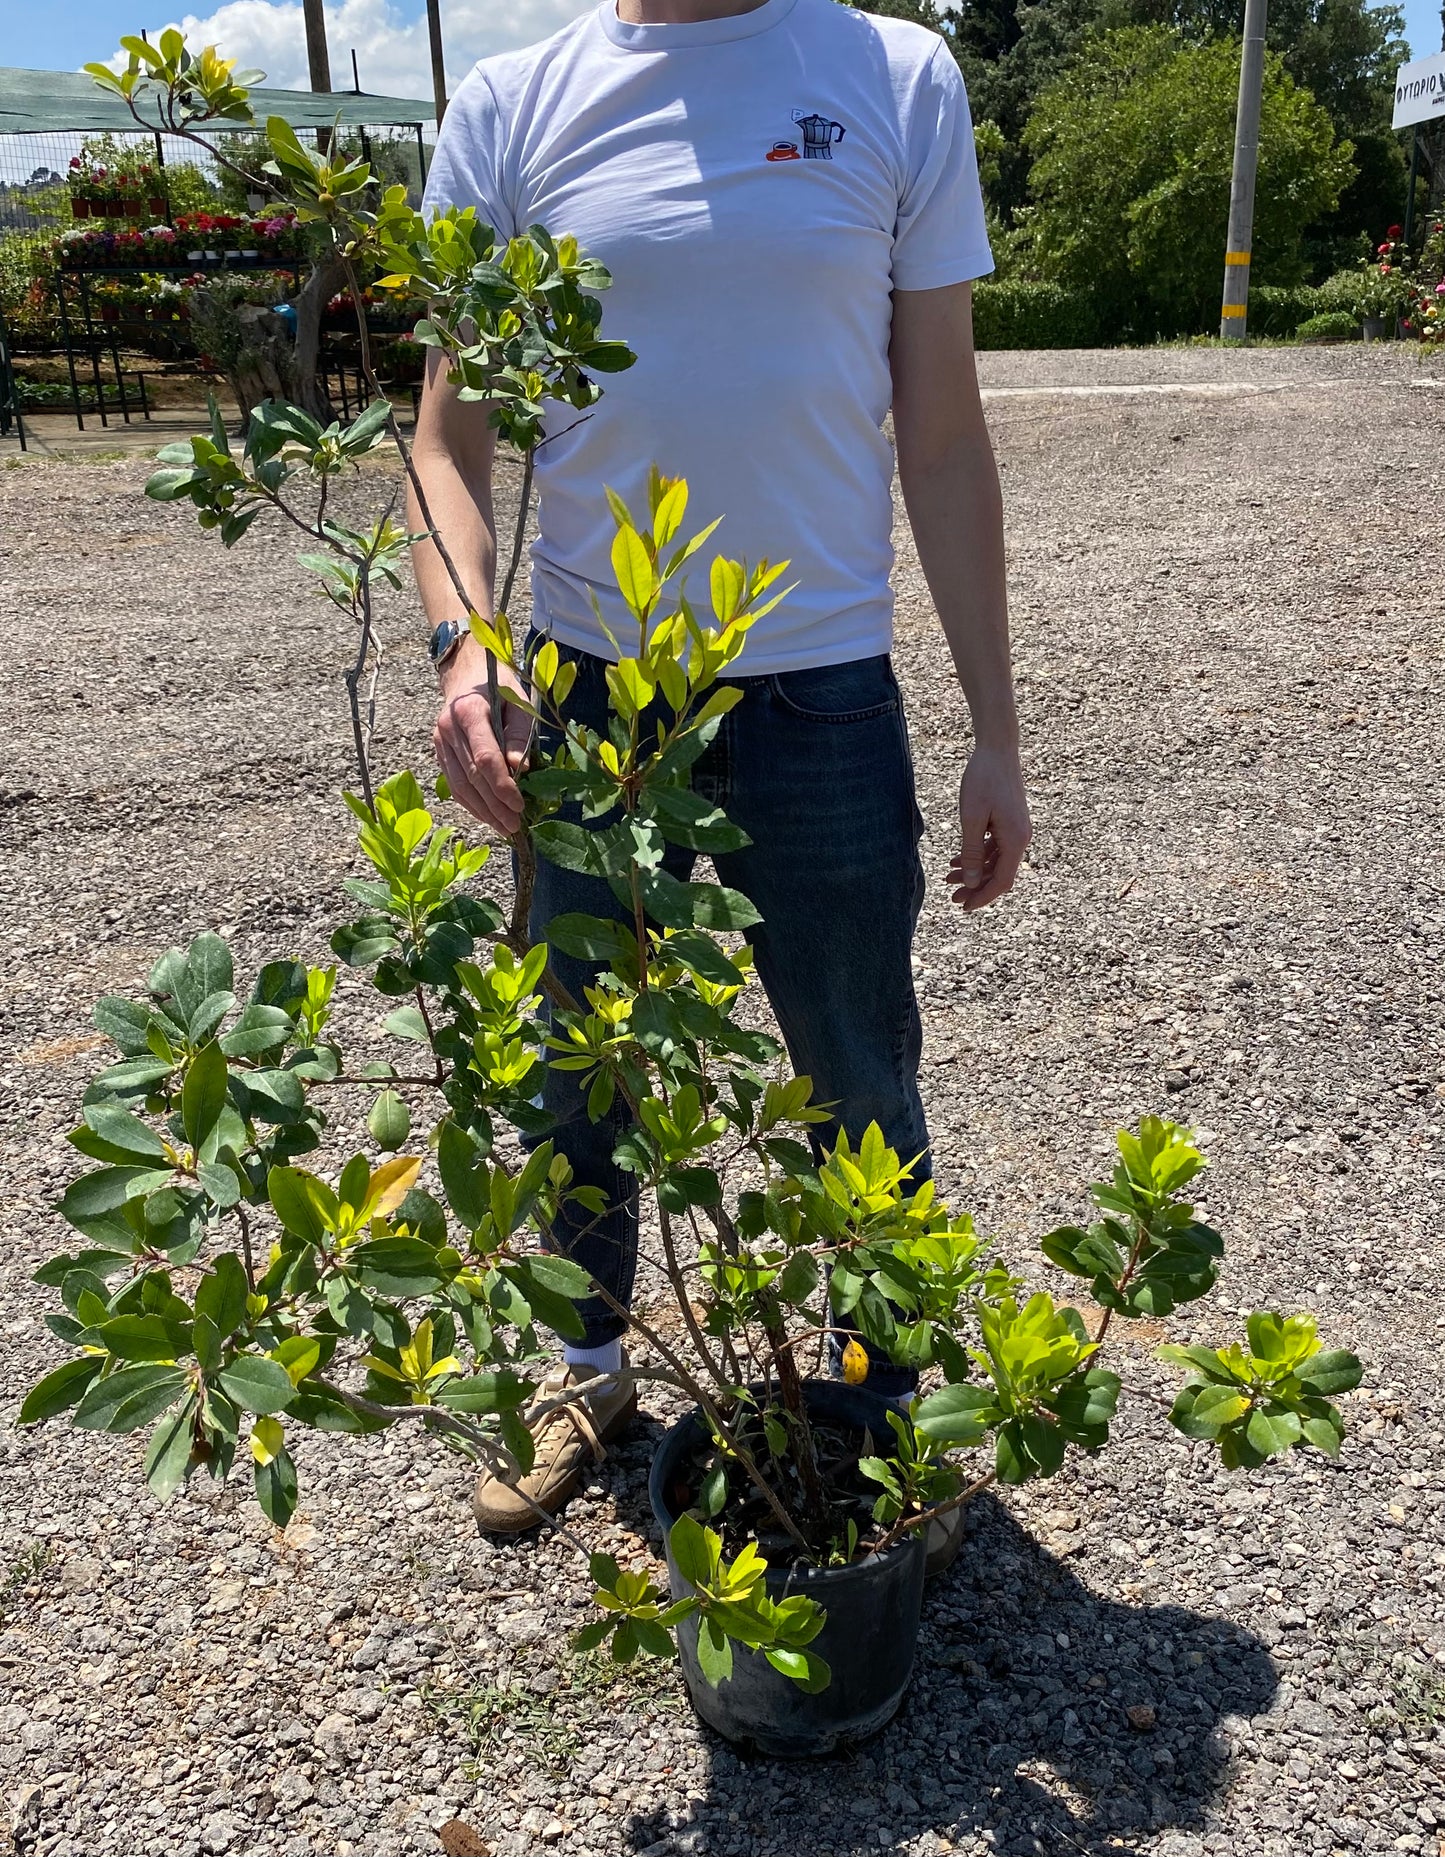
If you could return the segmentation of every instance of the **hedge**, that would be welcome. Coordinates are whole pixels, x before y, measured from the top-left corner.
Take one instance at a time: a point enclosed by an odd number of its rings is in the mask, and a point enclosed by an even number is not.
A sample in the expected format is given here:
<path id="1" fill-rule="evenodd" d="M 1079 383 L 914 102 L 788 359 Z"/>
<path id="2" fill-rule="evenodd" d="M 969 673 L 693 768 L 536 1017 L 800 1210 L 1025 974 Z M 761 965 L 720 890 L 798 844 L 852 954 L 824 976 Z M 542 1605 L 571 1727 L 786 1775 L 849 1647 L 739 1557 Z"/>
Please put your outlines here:
<path id="1" fill-rule="evenodd" d="M 1099 333 L 1092 306 L 1076 293 L 1053 283 L 1010 279 L 976 283 L 973 292 L 974 343 L 978 350 L 1075 348 L 1096 345 Z"/>

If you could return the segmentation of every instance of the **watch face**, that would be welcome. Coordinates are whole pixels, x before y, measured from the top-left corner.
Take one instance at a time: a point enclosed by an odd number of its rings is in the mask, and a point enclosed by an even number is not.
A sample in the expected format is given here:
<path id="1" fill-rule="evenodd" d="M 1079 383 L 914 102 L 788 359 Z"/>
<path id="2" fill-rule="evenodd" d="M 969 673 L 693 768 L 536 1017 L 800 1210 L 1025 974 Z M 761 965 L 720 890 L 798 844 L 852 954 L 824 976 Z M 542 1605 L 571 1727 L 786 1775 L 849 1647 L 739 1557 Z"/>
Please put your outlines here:
<path id="1" fill-rule="evenodd" d="M 434 663 L 438 662 L 448 653 L 459 638 L 460 630 L 455 621 L 445 621 L 434 630 L 429 643 L 429 653 Z"/>

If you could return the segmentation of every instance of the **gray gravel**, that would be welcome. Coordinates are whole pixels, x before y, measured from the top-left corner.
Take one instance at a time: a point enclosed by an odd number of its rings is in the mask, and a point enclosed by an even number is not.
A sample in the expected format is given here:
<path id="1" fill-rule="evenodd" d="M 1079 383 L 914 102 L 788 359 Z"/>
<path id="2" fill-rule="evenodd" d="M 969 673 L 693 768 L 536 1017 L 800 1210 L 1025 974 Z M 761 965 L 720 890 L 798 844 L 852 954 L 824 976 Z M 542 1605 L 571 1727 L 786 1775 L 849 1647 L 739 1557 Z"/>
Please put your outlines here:
<path id="1" fill-rule="evenodd" d="M 301 1440 L 302 1509 L 283 1537 L 239 1493 L 203 1487 L 163 1508 L 141 1486 L 139 1442 L 12 1427 L 23 1388 L 57 1358 L 29 1272 L 63 1240 L 48 1202 L 75 1170 L 63 1134 L 97 1054 L 86 1014 L 98 992 L 135 985 L 158 948 L 207 924 L 230 935 L 244 966 L 264 952 L 322 953 L 351 851 L 336 793 L 347 772 L 337 640 L 320 602 L 300 599 L 284 543 L 225 554 L 139 494 L 141 463 L 31 463 L 0 471 L 0 700 L 10 721 L 0 783 L 0 1165 L 0 1782 L 17 1853 L 74 1857 L 399 1857 L 405 1852 L 590 1853 L 1138 1853 L 1174 1857 L 1445 1851 L 1445 1506 L 1439 1409 L 1445 893 L 1440 776 L 1445 690 L 1437 585 L 1443 389 L 1411 350 L 989 356 L 985 381 L 1012 388 L 1238 383 L 1275 392 L 1000 396 L 990 407 L 1008 505 L 1023 720 L 1039 836 L 1011 903 L 964 920 L 934 884 L 919 940 L 927 1092 L 944 1186 L 1023 1260 L 1030 1235 L 1073 1213 L 1117 1123 L 1161 1104 L 1209 1132 L 1208 1212 L 1231 1244 L 1219 1298 L 1193 1329 L 1213 1340 L 1251 1303 L 1316 1308 L 1330 1337 L 1368 1362 L 1345 1454 L 1231 1480 L 1164 1425 L 1153 1332 L 1127 1341 L 1130 1399 L 1114 1450 L 1043 1485 L 976 1506 L 966 1554 L 927 1600 L 917 1679 L 903 1718 L 862 1754 L 805 1768 L 739 1759 L 697 1727 L 668 1669 L 617 1676 L 561 1647 L 582 1612 L 567 1556 L 546 1542 L 489 1547 L 470 1532 L 463 1465 L 407 1436 L 367 1456 L 332 1439 Z M 966 730 L 903 535 L 898 660 L 911 711 L 931 874 L 942 875 Z M 646 1550 L 645 1470 L 664 1407 L 589 1484 L 571 1519 L 598 1546 Z M 411 604 L 394 606 L 382 764 L 424 763 L 429 693 Z"/>

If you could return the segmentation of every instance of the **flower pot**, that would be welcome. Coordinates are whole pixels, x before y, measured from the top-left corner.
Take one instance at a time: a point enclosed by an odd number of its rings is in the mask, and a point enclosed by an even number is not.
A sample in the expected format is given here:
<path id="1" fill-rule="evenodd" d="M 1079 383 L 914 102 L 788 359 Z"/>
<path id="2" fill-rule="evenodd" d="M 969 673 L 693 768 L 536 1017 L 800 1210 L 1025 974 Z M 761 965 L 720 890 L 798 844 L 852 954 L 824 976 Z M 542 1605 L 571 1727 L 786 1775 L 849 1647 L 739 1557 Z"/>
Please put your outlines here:
<path id="1" fill-rule="evenodd" d="M 134 220 L 138 220 L 142 218 L 145 212 L 145 202 L 139 198 L 127 198 L 124 202 L 124 208 L 125 216 Z"/>
<path id="2" fill-rule="evenodd" d="M 71 207 L 73 218 L 79 220 L 90 218 L 91 204 L 88 198 L 72 197 L 71 202 Z"/>
<path id="3" fill-rule="evenodd" d="M 678 1629 L 681 1662 L 691 1701 L 700 1718 L 728 1739 L 773 1757 L 816 1757 L 863 1740 L 882 1729 L 899 1709 L 911 1676 L 923 1594 L 926 1550 L 921 1530 L 912 1532 L 886 1554 L 831 1568 L 772 1566 L 765 1580 L 772 1598 L 802 1593 L 820 1603 L 828 1621 L 809 1648 L 830 1665 L 831 1682 L 814 1696 L 771 1667 L 764 1655 L 733 1644 L 733 1675 L 714 1689 L 706 1681 L 697 1658 L 697 1619 L 685 1620 Z M 696 1411 L 668 1431 L 653 1462 L 649 1490 L 653 1511 L 666 1536 L 689 1495 L 679 1487 L 689 1454 L 706 1432 Z M 815 1419 L 888 1436 L 885 1400 L 866 1389 L 821 1380 L 804 1386 L 809 1412 Z M 691 1591 L 668 1550 L 672 1597 L 679 1598 Z"/>
<path id="4" fill-rule="evenodd" d="M 205 254 L 201 249 L 195 249 L 187 252 L 187 262 L 201 262 Z"/>
<path id="5" fill-rule="evenodd" d="M 1367 343 L 1384 340 L 1385 322 L 1382 317 L 1364 317 L 1363 322 L 1363 338 Z"/>
<path id="6" fill-rule="evenodd" d="M 148 211 L 153 220 L 160 220 L 164 218 L 166 210 L 166 200 L 161 196 L 151 196 L 148 201 Z"/>

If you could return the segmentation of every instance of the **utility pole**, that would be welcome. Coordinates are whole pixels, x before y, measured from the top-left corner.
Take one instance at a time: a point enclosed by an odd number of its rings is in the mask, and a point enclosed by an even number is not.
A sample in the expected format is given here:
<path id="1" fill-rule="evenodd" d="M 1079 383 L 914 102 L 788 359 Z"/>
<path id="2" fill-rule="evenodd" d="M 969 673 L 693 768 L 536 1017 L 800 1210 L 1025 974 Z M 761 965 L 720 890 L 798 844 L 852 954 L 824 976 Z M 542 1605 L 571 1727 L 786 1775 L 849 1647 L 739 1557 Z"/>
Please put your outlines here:
<path id="1" fill-rule="evenodd" d="M 310 83 L 313 92 L 328 92 L 332 90 L 323 6 L 323 0 L 303 0 L 303 14 L 307 48 Z M 316 136 L 318 150 L 325 153 L 329 145 L 329 130 L 317 129 Z"/>
<path id="2" fill-rule="evenodd" d="M 1220 336 L 1224 341 L 1243 341 L 1247 333 L 1247 308 L 1260 123 L 1267 9 L 1267 0 L 1245 0 L 1245 15 L 1222 302 Z"/>
<path id="3" fill-rule="evenodd" d="M 445 75 L 440 15 L 440 0 L 427 0 L 427 14 L 436 118 L 438 129 L 442 122 L 448 103 Z"/>

